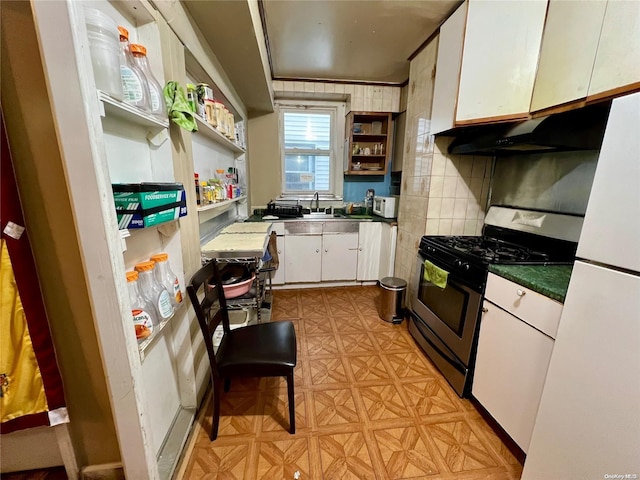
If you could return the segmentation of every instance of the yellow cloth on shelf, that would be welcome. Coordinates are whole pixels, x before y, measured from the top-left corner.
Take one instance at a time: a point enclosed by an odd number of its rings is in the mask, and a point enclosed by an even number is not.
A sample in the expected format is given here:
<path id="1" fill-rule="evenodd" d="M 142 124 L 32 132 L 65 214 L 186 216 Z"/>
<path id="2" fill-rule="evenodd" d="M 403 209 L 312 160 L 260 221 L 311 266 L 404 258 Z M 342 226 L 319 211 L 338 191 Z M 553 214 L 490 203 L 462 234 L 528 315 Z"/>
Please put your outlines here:
<path id="1" fill-rule="evenodd" d="M 424 260 L 423 276 L 424 280 L 430 282 L 435 285 L 443 289 L 447 286 L 448 272 L 438 267 L 428 260 Z"/>

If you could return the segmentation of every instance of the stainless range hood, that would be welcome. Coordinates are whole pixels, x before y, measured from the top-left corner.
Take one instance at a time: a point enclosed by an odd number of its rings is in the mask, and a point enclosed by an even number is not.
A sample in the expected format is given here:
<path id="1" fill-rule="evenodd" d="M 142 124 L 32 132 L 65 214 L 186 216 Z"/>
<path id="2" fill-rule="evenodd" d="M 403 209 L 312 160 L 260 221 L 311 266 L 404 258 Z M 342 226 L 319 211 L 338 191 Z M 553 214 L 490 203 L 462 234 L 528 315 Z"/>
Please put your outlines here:
<path id="1" fill-rule="evenodd" d="M 524 121 L 491 125 L 468 127 L 462 130 L 450 130 L 444 135 L 456 137 L 449 147 L 449 153 L 461 155 L 508 155 L 557 151 L 582 150 L 598 150 L 601 145 L 611 102 L 604 102 L 598 104 L 570 111 Z"/>

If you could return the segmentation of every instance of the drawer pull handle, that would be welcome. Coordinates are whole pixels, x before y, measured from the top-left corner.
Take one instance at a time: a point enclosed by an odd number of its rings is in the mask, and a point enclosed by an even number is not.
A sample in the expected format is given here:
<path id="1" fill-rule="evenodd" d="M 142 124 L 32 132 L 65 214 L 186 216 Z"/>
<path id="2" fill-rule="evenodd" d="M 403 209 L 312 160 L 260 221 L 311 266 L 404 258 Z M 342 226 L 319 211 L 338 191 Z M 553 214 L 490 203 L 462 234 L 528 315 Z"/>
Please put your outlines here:
<path id="1" fill-rule="evenodd" d="M 482 310 L 483 313 L 487 313 L 488 312 L 488 308 L 487 307 L 483 307 Z"/>
<path id="2" fill-rule="evenodd" d="M 517 295 L 521 297 L 523 297 L 526 293 L 527 292 L 521 289 L 517 289 Z"/>

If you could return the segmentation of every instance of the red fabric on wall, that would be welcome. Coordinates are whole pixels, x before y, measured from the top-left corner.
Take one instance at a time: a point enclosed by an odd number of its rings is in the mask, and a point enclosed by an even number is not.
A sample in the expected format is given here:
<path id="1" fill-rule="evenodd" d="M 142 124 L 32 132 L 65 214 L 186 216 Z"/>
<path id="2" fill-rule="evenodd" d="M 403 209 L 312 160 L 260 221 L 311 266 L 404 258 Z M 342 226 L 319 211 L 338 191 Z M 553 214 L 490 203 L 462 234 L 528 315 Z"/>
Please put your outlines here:
<path id="1" fill-rule="evenodd" d="M 62 381 L 56 359 L 41 291 L 27 230 L 25 230 L 19 240 L 13 238 L 3 233 L 13 267 L 15 278 L 23 305 L 37 362 L 42 375 L 49 411 L 66 406 Z M 25 225 L 3 119 L 0 111 L 1 148 L 0 183 L 0 224 L 2 231 L 10 220 L 21 227 Z M 44 413 L 20 417 L 0 425 L 0 433 L 9 433 L 16 430 L 49 424 L 48 414 Z"/>

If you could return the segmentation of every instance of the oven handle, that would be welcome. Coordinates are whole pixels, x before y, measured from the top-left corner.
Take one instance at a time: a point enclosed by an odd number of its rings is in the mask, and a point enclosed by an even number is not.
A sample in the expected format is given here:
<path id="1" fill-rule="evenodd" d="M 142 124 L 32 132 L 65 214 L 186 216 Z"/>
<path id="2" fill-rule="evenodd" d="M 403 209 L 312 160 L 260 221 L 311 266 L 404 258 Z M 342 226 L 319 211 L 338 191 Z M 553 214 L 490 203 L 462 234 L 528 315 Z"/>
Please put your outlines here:
<path id="1" fill-rule="evenodd" d="M 460 362 L 456 359 L 452 357 L 453 353 L 447 353 L 441 348 L 437 345 L 428 336 L 423 334 L 422 336 L 427 343 L 445 360 L 453 367 L 462 374 L 466 374 L 466 367 Z M 411 310 L 411 315 L 417 328 L 422 330 L 422 320 Z"/>

